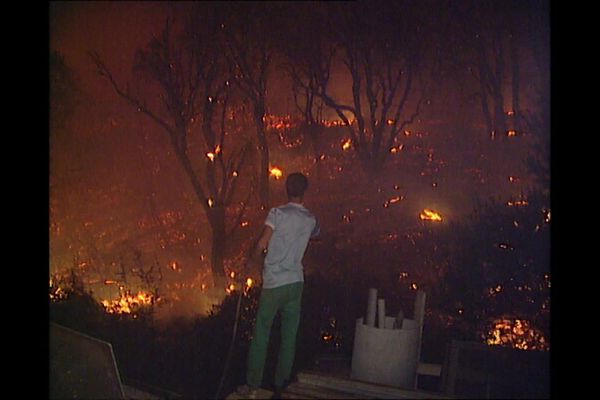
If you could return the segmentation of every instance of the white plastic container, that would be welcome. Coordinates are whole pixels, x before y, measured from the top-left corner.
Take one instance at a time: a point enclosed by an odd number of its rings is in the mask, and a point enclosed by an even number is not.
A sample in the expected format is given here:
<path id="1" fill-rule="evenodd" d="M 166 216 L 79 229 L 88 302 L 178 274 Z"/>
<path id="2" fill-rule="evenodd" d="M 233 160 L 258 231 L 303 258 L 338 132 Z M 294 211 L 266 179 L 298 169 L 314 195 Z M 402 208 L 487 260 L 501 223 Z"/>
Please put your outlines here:
<path id="1" fill-rule="evenodd" d="M 359 318 L 356 322 L 356 326 L 352 360 L 351 379 L 409 389 L 413 389 L 417 368 L 418 359 L 419 333 L 418 325 L 414 320 L 404 318 L 401 329 L 393 329 L 396 318 L 392 317 L 385 317 L 385 329 L 367 326 L 364 322 L 364 318 Z"/>

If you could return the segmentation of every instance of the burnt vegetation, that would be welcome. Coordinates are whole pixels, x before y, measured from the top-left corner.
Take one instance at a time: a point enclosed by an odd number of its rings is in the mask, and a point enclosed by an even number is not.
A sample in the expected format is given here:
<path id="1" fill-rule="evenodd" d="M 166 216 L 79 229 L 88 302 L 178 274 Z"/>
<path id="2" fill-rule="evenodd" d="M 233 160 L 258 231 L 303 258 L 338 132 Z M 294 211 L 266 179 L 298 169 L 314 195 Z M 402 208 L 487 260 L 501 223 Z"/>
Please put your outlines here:
<path id="1" fill-rule="evenodd" d="M 271 169 L 307 172 L 311 181 L 307 201 L 327 235 L 310 245 L 305 258 L 306 281 L 295 369 L 311 368 L 317 355 L 327 353 L 351 357 L 355 320 L 364 316 L 368 289 L 375 286 L 386 299 L 389 315 L 403 311 L 410 318 L 416 290 L 427 292 L 422 360 L 442 364 L 446 346 L 452 338 L 533 350 L 550 350 L 550 257 L 549 78 L 547 58 L 547 12 L 541 2 L 404 2 L 237 4 L 233 6 L 216 2 L 179 4 L 165 21 L 162 32 L 137 51 L 129 81 L 116 76 L 103 55 L 92 51 L 89 58 L 103 81 L 133 114 L 143 114 L 165 140 L 165 149 L 189 190 L 177 207 L 161 204 L 153 194 L 143 195 L 150 211 L 127 230 L 125 220 L 94 224 L 77 221 L 79 197 L 106 200 L 104 209 L 110 208 L 113 194 L 66 194 L 70 177 L 51 177 L 51 251 L 77 254 L 50 282 L 50 320 L 111 342 L 124 379 L 138 380 L 194 398 L 212 398 L 222 373 L 235 316 L 237 295 L 244 290 L 234 356 L 223 392 L 229 392 L 244 379 L 246 356 L 260 289 L 256 285 L 232 283 L 233 275 L 246 273 L 257 282 L 258 271 L 243 271 L 244 258 L 270 207 L 285 200 L 283 183 Z M 74 74 L 59 53 L 51 55 L 52 142 L 63 133 L 81 97 Z M 161 309 L 174 302 L 173 276 L 203 296 L 206 287 L 218 290 L 221 302 L 204 315 L 156 319 Z M 119 289 L 128 312 L 113 312 L 85 282 L 90 277 Z M 536 335 L 504 335 L 498 326 L 524 320 Z M 275 116 L 277 93 L 287 92 L 294 108 L 282 118 Z M 419 218 L 425 207 L 440 211 L 441 221 Z M 146 182 L 158 179 L 141 156 Z M 173 254 L 186 253 L 193 262 L 173 262 Z M 277 346 L 277 332 L 274 328 L 270 345 Z M 269 357 L 265 378 L 276 361 Z M 135 284 L 143 293 L 127 292 Z"/>

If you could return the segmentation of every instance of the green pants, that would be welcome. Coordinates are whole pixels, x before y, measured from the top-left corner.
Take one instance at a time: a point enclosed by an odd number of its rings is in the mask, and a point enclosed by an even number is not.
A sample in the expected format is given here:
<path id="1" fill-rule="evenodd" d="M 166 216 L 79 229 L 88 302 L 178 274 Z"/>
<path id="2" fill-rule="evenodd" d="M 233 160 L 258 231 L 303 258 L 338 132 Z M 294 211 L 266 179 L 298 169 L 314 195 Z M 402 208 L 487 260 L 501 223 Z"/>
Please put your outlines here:
<path id="1" fill-rule="evenodd" d="M 303 282 L 294 283 L 270 289 L 262 289 L 259 304 L 253 338 L 250 345 L 248 358 L 247 385 L 254 387 L 261 387 L 272 323 L 278 311 L 281 311 L 281 340 L 274 382 L 276 387 L 281 388 L 286 380 L 290 379 L 292 369 L 295 356 L 296 339 L 300 318 Z"/>

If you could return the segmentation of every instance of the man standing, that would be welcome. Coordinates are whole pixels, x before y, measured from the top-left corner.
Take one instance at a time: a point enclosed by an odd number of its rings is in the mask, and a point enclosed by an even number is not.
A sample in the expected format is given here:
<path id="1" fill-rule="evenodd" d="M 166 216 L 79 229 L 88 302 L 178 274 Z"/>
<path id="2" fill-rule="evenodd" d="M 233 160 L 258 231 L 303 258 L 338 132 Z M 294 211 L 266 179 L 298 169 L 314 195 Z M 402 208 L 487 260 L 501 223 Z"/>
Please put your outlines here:
<path id="1" fill-rule="evenodd" d="M 281 312 L 281 343 L 279 351 L 274 383 L 275 387 L 274 397 L 280 397 L 281 392 L 290 379 L 295 356 L 297 331 L 299 326 L 304 278 L 302 260 L 310 238 L 319 234 L 320 229 L 316 217 L 302 205 L 304 194 L 308 187 L 308 178 L 300 173 L 291 173 L 286 180 L 288 203 L 270 210 L 265 222 L 264 230 L 254 251 L 254 257 L 264 256 L 262 276 L 263 281 L 253 338 L 249 348 L 246 384 L 238 388 L 238 393 L 247 398 L 254 398 L 262 383 L 263 375 L 272 323 L 277 313 Z"/>

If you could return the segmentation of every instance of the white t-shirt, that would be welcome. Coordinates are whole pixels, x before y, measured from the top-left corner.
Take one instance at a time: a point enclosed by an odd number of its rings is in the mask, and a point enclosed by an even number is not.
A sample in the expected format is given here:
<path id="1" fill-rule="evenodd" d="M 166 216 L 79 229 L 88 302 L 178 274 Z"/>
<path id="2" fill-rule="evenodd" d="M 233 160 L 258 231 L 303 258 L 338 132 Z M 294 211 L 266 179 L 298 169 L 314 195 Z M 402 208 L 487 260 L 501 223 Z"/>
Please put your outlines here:
<path id="1" fill-rule="evenodd" d="M 316 217 L 300 203 L 290 202 L 284 205 L 271 209 L 264 223 L 274 230 L 268 245 L 268 251 L 264 261 L 263 278 L 263 288 L 273 288 L 297 282 L 304 282 L 302 259 L 310 238 L 319 234 L 320 230 Z"/>

